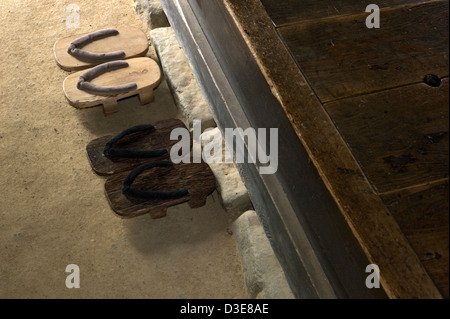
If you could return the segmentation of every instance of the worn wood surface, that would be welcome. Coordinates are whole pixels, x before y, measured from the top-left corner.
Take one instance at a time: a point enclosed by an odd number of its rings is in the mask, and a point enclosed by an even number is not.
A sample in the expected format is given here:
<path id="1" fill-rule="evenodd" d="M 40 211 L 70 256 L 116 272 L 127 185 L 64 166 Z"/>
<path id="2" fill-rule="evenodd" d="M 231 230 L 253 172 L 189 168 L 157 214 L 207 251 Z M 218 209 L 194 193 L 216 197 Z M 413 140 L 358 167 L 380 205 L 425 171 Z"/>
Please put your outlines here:
<path id="1" fill-rule="evenodd" d="M 215 190 L 216 184 L 215 178 L 207 163 L 181 163 L 168 167 L 158 167 L 144 172 L 138 176 L 132 186 L 133 188 L 148 191 L 172 191 L 184 189 L 188 189 L 189 195 L 178 199 L 154 200 L 146 200 L 123 195 L 122 192 L 123 181 L 129 173 L 129 171 L 118 173 L 113 175 L 106 180 L 105 187 L 105 192 L 111 207 L 117 215 L 127 218 L 135 217 L 145 214 L 150 214 L 153 219 L 165 217 L 168 208 L 183 203 L 188 202 L 189 206 L 193 208 L 201 207 L 206 204 L 206 198 Z"/>
<path id="2" fill-rule="evenodd" d="M 276 253 L 292 285 L 295 296 L 301 298 L 332 298 L 338 296 L 342 298 L 386 298 L 384 290 L 368 290 L 365 285 L 367 258 L 362 251 L 358 249 L 358 242 L 352 235 L 349 227 L 331 196 L 327 191 L 290 123 L 253 57 L 232 18 L 228 16 L 223 2 L 219 0 L 194 0 L 189 3 L 196 16 L 203 18 L 199 26 L 191 20 L 192 13 L 180 3 L 190 27 L 180 26 L 176 14 L 172 15 L 171 22 L 178 31 L 184 48 L 194 65 L 194 69 L 204 74 L 196 77 L 201 80 L 212 110 L 221 129 L 230 128 L 248 128 L 250 122 L 253 128 L 278 127 L 278 169 L 275 174 L 259 175 L 258 165 L 247 163 L 238 164 L 251 198 L 261 219 L 266 226 Z M 210 42 L 205 39 L 214 39 L 214 52 L 209 46 Z M 191 34 L 195 34 L 195 40 L 185 40 Z M 201 36 L 200 28 L 206 32 L 205 37 Z M 162 1 L 170 8 L 169 1 Z M 276 62 L 283 66 L 284 60 Z M 218 64 L 225 67 L 219 69 Z M 204 62 L 198 60 L 205 58 Z"/>
<path id="3" fill-rule="evenodd" d="M 119 51 L 125 51 L 125 59 L 141 56 L 145 56 L 148 50 L 149 44 L 146 34 L 138 28 L 130 27 L 121 27 L 115 29 L 119 30 L 119 34 L 114 36 L 104 38 L 90 43 L 82 47 L 82 49 L 94 53 L 105 53 Z M 54 56 L 57 64 L 63 69 L 69 71 L 85 69 L 107 61 L 96 63 L 81 61 L 66 52 L 67 51 L 71 42 L 87 34 L 87 33 L 83 34 L 78 34 L 66 37 L 55 42 L 53 49 Z"/>
<path id="4" fill-rule="evenodd" d="M 367 13 L 337 16 L 330 18 L 305 21 L 279 28 L 281 36 L 314 90 L 322 102 L 328 102 L 338 99 L 420 82 L 429 74 L 434 74 L 441 78 L 449 76 L 448 51 L 448 15 L 449 1 L 434 1 L 429 3 L 381 9 L 380 16 L 381 20 L 379 29 L 367 29 L 366 24 Z"/>
<path id="5" fill-rule="evenodd" d="M 152 218 L 163 218 L 166 214 L 167 208 L 186 202 L 193 208 L 200 207 L 206 203 L 206 197 L 214 191 L 216 186 L 215 178 L 209 166 L 205 163 L 192 164 L 186 163 L 175 164 L 170 167 L 158 167 L 145 171 L 139 175 L 133 183 L 132 188 L 147 191 L 172 191 L 184 189 L 189 191 L 188 195 L 179 199 L 157 200 L 145 200 L 123 195 L 122 190 L 124 180 L 134 168 L 144 164 L 161 161 L 170 161 L 170 155 L 171 147 L 180 141 L 170 139 L 171 132 L 175 129 L 180 128 L 187 129 L 183 122 L 178 119 L 170 119 L 159 121 L 154 124 L 155 129 L 143 132 L 134 133 L 126 136 L 114 144 L 113 148 L 132 150 L 147 150 L 166 149 L 167 153 L 159 157 L 134 159 L 120 158 L 111 160 L 103 155 L 104 146 L 114 135 L 106 136 L 95 139 L 88 144 L 86 148 L 88 158 L 92 168 L 99 175 L 108 176 L 105 185 L 105 194 L 112 208 L 119 216 L 128 218 L 150 213 Z"/>
<path id="6" fill-rule="evenodd" d="M 129 170 L 144 163 L 155 161 L 170 160 L 170 150 L 172 146 L 178 142 L 178 140 L 170 140 L 170 135 L 173 130 L 177 128 L 182 128 L 187 129 L 183 122 L 177 119 L 169 119 L 154 123 L 155 129 L 150 131 L 135 133 L 127 136 L 114 144 L 114 148 L 132 150 L 147 150 L 168 149 L 165 155 L 153 158 L 122 158 L 110 159 L 103 155 L 103 151 L 106 143 L 114 136 L 112 135 L 106 136 L 95 139 L 88 144 L 86 148 L 88 158 L 92 168 L 96 173 L 103 176 L 112 175 L 124 171 Z"/>
<path id="7" fill-rule="evenodd" d="M 71 74 L 63 81 L 63 89 L 66 97 L 70 104 L 77 108 L 87 108 L 102 105 L 112 110 L 117 109 L 118 100 L 135 95 L 139 95 L 141 104 L 146 104 L 154 101 L 153 91 L 160 84 L 161 78 L 161 72 L 157 63 L 153 60 L 147 57 L 140 57 L 127 60 L 130 66 L 105 73 L 92 80 L 91 83 L 102 86 L 115 86 L 130 83 L 137 83 L 137 89 L 129 92 L 105 96 L 95 95 L 77 88 L 77 83 L 79 78 L 85 71 L 79 71 Z M 105 109 L 105 115 L 111 113 Z"/>
<path id="8" fill-rule="evenodd" d="M 320 20 L 300 21 L 276 28 L 257 0 L 226 0 L 227 5 L 273 92 L 279 101 L 309 156 L 349 224 L 362 249 L 372 263 L 380 265 L 382 286 L 390 298 L 440 298 L 445 290 L 445 283 L 436 278 L 449 271 L 444 267 L 434 271 L 420 257 L 411 235 L 396 219 L 379 194 L 380 189 L 386 192 L 402 191 L 397 187 L 406 187 L 406 191 L 413 187 L 426 186 L 414 184 L 431 182 L 435 179 L 448 179 L 448 137 L 448 111 L 443 111 L 441 102 L 448 106 L 448 83 L 433 91 L 423 85 L 414 86 L 422 82 L 425 75 L 433 73 L 442 78 L 448 76 L 448 1 L 434 1 L 425 4 L 383 9 L 382 14 L 382 29 L 366 29 L 365 22 L 366 14 L 343 15 Z M 428 157 L 434 166 L 425 160 L 405 177 L 397 165 L 409 160 L 402 152 L 409 148 Z M 371 164 L 367 155 L 373 147 L 380 154 L 383 165 L 394 174 L 386 173 L 385 178 L 367 174 L 363 161 L 366 155 L 366 167 L 376 167 L 377 163 Z M 352 96 L 363 99 L 375 108 L 364 113 L 364 104 L 341 105 L 341 109 L 323 103 Z M 408 97 L 409 104 L 398 99 L 411 89 L 417 88 L 426 95 L 413 94 L 414 102 Z M 357 133 L 367 137 L 366 143 L 355 144 Z M 366 94 L 379 92 L 376 96 L 381 105 L 370 100 Z M 344 126 L 340 125 L 325 107 L 333 109 Z M 329 2 L 309 2 L 320 9 Z M 361 123 L 354 122 L 363 120 L 376 131 L 372 132 Z M 445 235 L 445 231 L 430 240 L 440 241 Z M 265 5 L 277 6 L 280 2 L 266 0 Z M 355 152 L 351 142 L 360 148 L 361 154 Z M 392 99 L 390 89 L 402 86 L 406 87 L 399 91 L 392 90 Z M 360 114 L 350 122 L 342 120 Z M 406 132 L 395 131 L 399 124 Z M 426 175 L 431 166 L 434 170 L 431 176 Z M 342 132 L 346 130 L 350 133 L 351 140 Z M 408 206 L 412 203 L 405 200 L 404 205 Z M 433 97 L 428 101 L 428 91 Z M 431 116 L 418 119 L 425 114 Z"/>
<path id="9" fill-rule="evenodd" d="M 448 198 L 449 192 L 449 185 L 448 180 L 446 181 L 412 188 L 387 194 L 382 196 L 383 201 L 393 215 L 426 268 L 429 273 L 445 298 L 449 298 L 449 202 Z"/>
<path id="10" fill-rule="evenodd" d="M 375 2 L 370 0 L 361 1 L 347 0 L 327 0 L 323 1 L 311 0 L 281 0 L 277 1 L 269 0 L 260 0 L 277 27 L 284 25 L 301 21 L 316 19 L 327 18 L 335 16 L 347 15 L 364 12 L 367 6 Z M 430 2 L 425 0 L 378 0 L 376 3 L 380 8 L 384 8 L 407 4 Z"/>
<path id="11" fill-rule="evenodd" d="M 435 88 L 424 84 L 417 84 L 360 96 L 325 104 L 325 107 L 335 124 L 361 165 L 368 178 L 377 192 L 382 193 L 415 185 L 424 184 L 437 180 L 448 178 L 449 136 L 449 129 L 448 125 L 449 113 L 448 103 L 449 99 L 449 88 L 448 79 L 445 79 L 440 87 Z"/>

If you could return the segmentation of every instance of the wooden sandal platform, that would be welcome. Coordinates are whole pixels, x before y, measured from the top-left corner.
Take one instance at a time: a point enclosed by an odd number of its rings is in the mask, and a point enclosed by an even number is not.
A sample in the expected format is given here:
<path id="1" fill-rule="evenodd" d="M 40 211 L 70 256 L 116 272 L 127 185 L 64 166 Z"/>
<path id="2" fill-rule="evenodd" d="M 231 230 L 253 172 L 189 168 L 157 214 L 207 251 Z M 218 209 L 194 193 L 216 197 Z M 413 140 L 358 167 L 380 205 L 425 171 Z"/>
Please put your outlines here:
<path id="1" fill-rule="evenodd" d="M 86 150 L 89 161 L 92 168 L 98 175 L 107 176 L 126 171 L 150 161 L 154 161 L 169 160 L 170 148 L 179 141 L 170 139 L 170 135 L 173 130 L 179 128 L 187 129 L 183 122 L 177 119 L 169 119 L 156 122 L 154 125 L 146 124 L 134 126 L 127 129 L 115 136 L 109 135 L 94 139 L 86 146 Z"/>
<path id="2" fill-rule="evenodd" d="M 70 36 L 56 41 L 53 47 L 53 51 L 56 62 L 58 66 L 67 71 L 74 71 L 89 68 L 99 64 L 113 60 L 119 60 L 132 58 L 146 55 L 149 45 L 148 39 L 144 32 L 137 28 L 131 27 L 122 27 L 115 29 L 110 28 L 88 33 Z"/>
<path id="3" fill-rule="evenodd" d="M 161 79 L 161 72 L 157 63 L 153 60 L 147 57 L 140 57 L 122 61 L 117 61 L 107 62 L 99 65 L 86 71 L 81 71 L 71 74 L 64 80 L 63 87 L 64 92 L 67 99 L 71 105 L 77 108 L 87 108 L 102 105 L 105 116 L 112 114 L 118 111 L 118 100 L 138 94 L 142 105 L 147 104 L 154 101 L 154 97 L 153 90 L 159 86 Z"/>

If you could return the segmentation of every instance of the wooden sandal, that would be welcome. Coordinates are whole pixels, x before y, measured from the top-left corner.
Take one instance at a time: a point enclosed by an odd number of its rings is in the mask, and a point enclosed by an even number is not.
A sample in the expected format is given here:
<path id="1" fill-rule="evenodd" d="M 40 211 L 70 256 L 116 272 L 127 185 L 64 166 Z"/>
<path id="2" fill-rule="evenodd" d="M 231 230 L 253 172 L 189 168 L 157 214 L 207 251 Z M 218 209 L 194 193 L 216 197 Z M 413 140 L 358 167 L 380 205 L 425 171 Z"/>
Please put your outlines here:
<path id="1" fill-rule="evenodd" d="M 139 29 L 132 27 L 122 27 L 115 29 L 106 29 L 84 34 L 70 36 L 56 41 L 53 47 L 53 51 L 56 62 L 61 68 L 67 71 L 72 71 L 90 68 L 99 64 L 114 60 L 119 60 L 142 56 L 146 55 L 149 45 L 148 39 L 144 32 Z"/>
<path id="2" fill-rule="evenodd" d="M 132 171 L 124 172 L 113 175 L 106 180 L 105 187 L 105 193 L 111 207 L 116 214 L 122 217 L 129 218 L 139 216 L 145 214 L 150 214 L 153 219 L 161 218 L 165 216 L 168 208 L 182 203 L 187 202 L 191 208 L 197 208 L 205 205 L 207 197 L 215 190 L 216 184 L 215 178 L 209 166 L 205 163 L 196 164 L 194 163 L 186 163 L 174 164 L 169 161 L 158 161 L 144 164 L 133 169 Z"/>
<path id="3" fill-rule="evenodd" d="M 109 135 L 92 140 L 86 147 L 87 154 L 91 167 L 97 174 L 102 176 L 111 175 L 132 169 L 137 166 L 153 161 L 169 160 L 170 156 L 170 148 L 179 141 L 169 139 L 172 131 L 177 128 L 182 128 L 187 129 L 183 122 L 177 119 L 170 119 L 157 122 L 154 125 L 146 124 L 134 126 L 127 129 L 115 136 Z"/>
<path id="4" fill-rule="evenodd" d="M 102 105 L 105 116 L 112 114 L 118 111 L 118 100 L 138 94 L 142 105 L 147 104 L 154 101 L 153 91 L 160 84 L 161 78 L 161 72 L 157 63 L 153 60 L 147 57 L 140 57 L 122 61 L 114 61 L 101 64 L 86 71 L 81 71 L 71 74 L 64 80 L 63 87 L 64 92 L 67 99 L 71 105 L 77 108 L 87 108 L 95 106 Z"/>

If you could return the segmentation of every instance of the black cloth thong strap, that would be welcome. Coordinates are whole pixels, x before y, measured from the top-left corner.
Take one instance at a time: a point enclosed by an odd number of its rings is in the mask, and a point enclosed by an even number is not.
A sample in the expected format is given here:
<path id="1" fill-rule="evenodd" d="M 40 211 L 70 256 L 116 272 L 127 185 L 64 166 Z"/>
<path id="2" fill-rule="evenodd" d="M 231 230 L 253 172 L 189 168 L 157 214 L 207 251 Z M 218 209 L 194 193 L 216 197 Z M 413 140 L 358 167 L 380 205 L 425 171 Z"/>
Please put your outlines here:
<path id="1" fill-rule="evenodd" d="M 91 69 L 84 73 L 80 76 L 77 84 L 77 88 L 84 91 L 95 94 L 104 94 L 108 95 L 128 92 L 137 89 L 137 83 L 131 83 L 115 86 L 108 87 L 97 85 L 90 83 L 91 80 L 107 72 L 113 71 L 118 69 L 125 68 L 129 66 L 128 62 L 124 61 L 113 61 L 101 64 Z"/>
<path id="2" fill-rule="evenodd" d="M 156 167 L 168 167 L 173 166 L 173 163 L 169 161 L 159 161 L 145 164 L 134 169 L 130 173 L 125 179 L 123 183 L 122 194 L 127 195 L 143 199 L 149 199 L 147 200 L 157 199 L 161 200 L 170 199 L 176 199 L 181 198 L 188 195 L 189 193 L 187 189 L 183 189 L 174 191 L 145 191 L 137 189 L 131 188 L 131 186 L 135 180 L 139 175 L 145 171 L 149 170 Z"/>
<path id="3" fill-rule="evenodd" d="M 105 145 L 103 153 L 105 156 L 111 159 L 118 158 L 147 158 L 158 157 L 164 155 L 168 153 L 167 149 L 163 148 L 163 149 L 144 151 L 145 150 L 133 150 L 119 149 L 113 148 L 113 145 L 126 136 L 132 134 L 145 131 L 154 130 L 154 126 L 150 124 L 144 124 L 140 125 L 134 126 L 125 130 L 119 134 L 108 141 Z"/>
<path id="4" fill-rule="evenodd" d="M 123 59 L 126 55 L 124 51 L 118 51 L 106 53 L 94 53 L 80 49 L 82 47 L 92 42 L 106 37 L 113 36 L 120 33 L 115 29 L 105 29 L 90 33 L 71 42 L 67 52 L 71 55 L 81 60 L 84 60 L 88 62 L 99 62 L 111 60 L 116 60 Z"/>

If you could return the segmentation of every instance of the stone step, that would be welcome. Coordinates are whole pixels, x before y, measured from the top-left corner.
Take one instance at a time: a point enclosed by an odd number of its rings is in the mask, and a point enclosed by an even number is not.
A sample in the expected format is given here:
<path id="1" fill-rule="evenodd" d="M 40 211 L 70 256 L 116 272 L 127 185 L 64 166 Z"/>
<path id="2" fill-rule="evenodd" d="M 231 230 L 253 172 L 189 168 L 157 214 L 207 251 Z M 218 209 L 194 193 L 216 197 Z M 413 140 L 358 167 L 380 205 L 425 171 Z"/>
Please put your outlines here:
<path id="1" fill-rule="evenodd" d="M 154 29 L 150 33 L 150 38 L 158 56 L 167 82 L 173 93 L 175 101 L 182 115 L 185 124 L 192 130 L 194 125 L 194 120 L 200 120 L 202 124 L 202 131 L 209 128 L 215 128 L 215 130 L 204 133 L 204 138 L 207 142 L 215 134 L 220 134 L 203 94 L 195 79 L 189 64 L 179 44 L 173 31 L 170 27 Z M 252 207 L 248 192 L 243 182 L 237 169 L 233 163 L 229 164 L 223 163 L 211 163 L 210 166 L 216 178 L 218 194 L 220 194 L 223 207 L 227 211 L 229 220 L 232 222 L 244 212 Z"/>
<path id="2" fill-rule="evenodd" d="M 222 205 L 228 214 L 229 221 L 233 222 L 244 212 L 252 208 L 252 206 L 247 189 L 241 177 L 239 172 L 234 163 L 226 163 L 226 155 L 229 151 L 225 146 L 225 142 L 218 127 L 210 130 L 206 130 L 201 136 L 200 135 L 203 151 L 207 151 L 205 147 L 214 140 L 220 140 L 222 153 L 218 158 L 218 162 L 209 164 L 216 178 L 217 190 L 221 197 Z"/>
<path id="3" fill-rule="evenodd" d="M 248 292 L 251 298 L 260 299 L 294 299 L 293 295 L 281 266 L 273 251 L 270 243 L 266 235 L 256 212 L 254 211 L 247 211 L 233 223 L 233 231 L 240 255 L 245 279 Z"/>
<path id="4" fill-rule="evenodd" d="M 173 30 L 169 27 L 159 28 L 150 31 L 150 39 L 158 56 L 164 75 L 175 100 L 176 104 L 180 111 L 187 126 L 192 129 L 194 120 L 200 120 L 202 123 L 202 130 L 211 127 L 216 127 L 216 124 L 205 100 L 202 92 L 196 81 L 186 57 L 177 40 Z"/>
<path id="5" fill-rule="evenodd" d="M 283 271 L 275 255 L 271 245 L 255 211 L 250 210 L 252 205 L 248 192 L 237 168 L 234 163 L 208 163 L 216 178 L 217 190 L 220 196 L 222 205 L 227 213 L 231 224 L 240 255 L 247 288 L 251 298 L 262 299 L 290 299 L 294 298 Z M 224 159 L 227 151 L 222 135 L 213 118 L 212 114 L 200 88 L 197 83 L 188 62 L 172 28 L 163 26 L 150 30 L 150 39 L 155 50 L 167 82 L 172 92 L 177 106 L 186 125 L 193 131 L 195 120 L 201 120 L 203 133 L 200 137 L 203 149 L 213 139 L 222 140 L 222 159 Z M 151 8 L 145 6 L 144 2 L 154 2 L 150 0 L 138 0 L 143 8 Z"/>
<path id="6" fill-rule="evenodd" d="M 137 13 L 143 22 L 144 22 L 148 25 L 150 29 L 154 29 L 162 27 L 169 27 L 170 25 L 159 0 L 134 0 L 134 7 Z"/>

